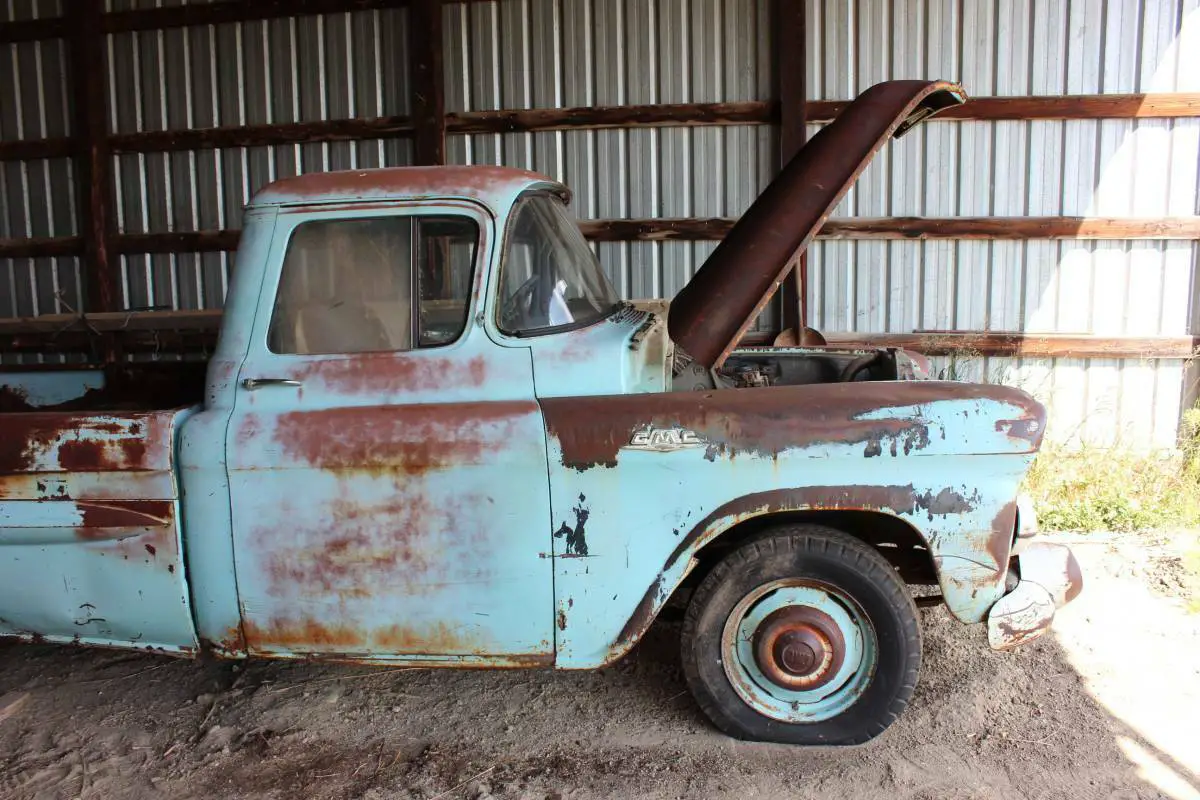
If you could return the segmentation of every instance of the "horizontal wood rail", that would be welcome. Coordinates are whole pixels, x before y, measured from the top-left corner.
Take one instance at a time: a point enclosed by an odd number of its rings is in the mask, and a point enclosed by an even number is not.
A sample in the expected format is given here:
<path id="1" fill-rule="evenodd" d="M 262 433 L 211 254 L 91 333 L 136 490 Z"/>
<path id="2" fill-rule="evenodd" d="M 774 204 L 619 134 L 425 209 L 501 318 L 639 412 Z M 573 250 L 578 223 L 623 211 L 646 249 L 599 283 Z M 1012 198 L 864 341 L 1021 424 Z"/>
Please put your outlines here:
<path id="1" fill-rule="evenodd" d="M 27 160 L 61 158 L 74 156 L 78 150 L 74 139 L 67 137 L 60 138 L 15 140 L 0 142 L 0 161 Z"/>
<path id="2" fill-rule="evenodd" d="M 214 3 L 108 12 L 102 17 L 101 30 L 106 33 L 158 30 L 189 26 L 250 22 L 286 17 L 303 16 L 406 7 L 412 0 L 224 0 Z M 0 43 L 17 42 L 64 37 L 66 26 L 63 17 L 0 22 Z M 474 2 L 479 0 L 440 0 L 444 4 Z M 65 0 L 72 4 L 79 0 Z"/>
<path id="3" fill-rule="evenodd" d="M 905 217 L 829 219 L 820 230 L 817 238 L 858 240 L 949 239 L 1015 240 L 1054 239 L 1092 239 L 1125 240 L 1135 239 L 1180 240 L 1200 239 L 1200 216 L 1156 218 L 1036 217 L 963 217 L 941 218 Z M 732 218 L 694 218 L 690 219 L 635 219 L 580 221 L 580 227 L 590 240 L 605 241 L 720 240 L 736 221 Z"/>
<path id="4" fill-rule="evenodd" d="M 595 129 L 776 124 L 779 120 L 778 103 L 765 101 L 493 110 L 446 113 L 446 131 L 453 135 Z M 402 116 L 382 117 L 159 131 L 143 131 L 110 135 L 110 148 L 115 152 L 160 152 L 231 147 L 269 146 L 411 136 L 412 121 Z M 1118 118 L 1180 118 L 1200 116 L 1200 93 L 1023 97 L 980 97 L 941 113 L 933 120 L 1048 120 Z M 66 157 L 73 154 L 70 138 L 0 142 L 0 161 Z M 807 122 L 828 122 L 848 104 L 844 101 L 812 101 L 807 104 Z M 209 9 L 217 6 L 199 5 L 148 10 L 154 13 Z"/>
<path id="5" fill-rule="evenodd" d="M 965 240 L 1035 240 L 1058 239 L 1098 240 L 1200 240 L 1200 216 L 1156 218 L 1026 217 L 978 217 L 932 218 L 908 217 L 828 219 L 817 238 L 848 240 L 897 240 L 920 239 Z M 689 218 L 685 219 L 619 219 L 579 221 L 585 237 L 598 242 L 721 240 L 736 221 L 732 218 Z M 121 254 L 218 252 L 236 250 L 240 233 L 237 229 L 210 231 L 117 234 L 111 240 L 114 251 Z M 78 236 L 32 239 L 0 239 L 0 258 L 35 258 L 79 255 L 82 249 Z"/>
<path id="6" fill-rule="evenodd" d="M 62 17 L 19 20 L 0 23 L 0 44 L 12 43 L 64 37 L 66 30 L 66 23 Z"/>
<path id="7" fill-rule="evenodd" d="M 824 334 L 829 345 L 842 346 L 896 347 L 914 350 L 929 355 L 948 355 L 1033 358 L 1119 358 L 1142 359 L 1186 359 L 1195 355 L 1199 340 L 1192 337 L 1152 336 L 1148 337 L 1122 336 L 1113 337 L 1023 332 L 977 332 L 948 331 L 944 332 L 920 332 L 909 334 L 837 333 Z"/>
<path id="8" fill-rule="evenodd" d="M 829 347 L 858 348 L 893 347 L 910 349 L 929 355 L 977 357 L 1158 359 L 1190 359 L 1196 352 L 1198 340 L 1192 337 L 1149 336 L 1099 336 L 1076 334 L 1009 332 L 934 331 L 910 333 L 824 333 Z M 85 352 L 94 337 L 117 336 L 124 351 L 160 350 L 164 352 L 210 350 L 214 347 L 222 316 L 221 309 L 198 310 L 96 313 L 83 318 L 72 314 L 45 315 L 31 318 L 0 319 L 0 352 Z M 771 334 L 751 333 L 744 339 L 743 346 L 758 347 L 768 344 Z"/>
<path id="9" fill-rule="evenodd" d="M 1011 120 L 1121 119 L 1134 118 L 1176 118 L 1200 116 L 1200 93 L 1160 93 L 1152 94 L 1061 95 L 1012 97 L 985 97 L 969 98 L 967 103 L 941 111 L 933 120 L 973 120 L 988 121 Z M 848 101 L 809 101 L 806 106 L 809 122 L 825 123 L 830 121 L 848 105 Z"/>
<path id="10" fill-rule="evenodd" d="M 399 116 L 326 121 L 301 122 L 244 126 L 229 126 L 184 130 L 146 131 L 109 136 L 109 145 L 114 152 L 159 152 L 200 150 L 220 148 L 270 146 L 390 138 L 411 136 L 413 129 L 411 121 L 406 117 Z"/>
<path id="11" fill-rule="evenodd" d="M 447 114 L 447 132 L 454 134 L 477 134 L 608 128 L 674 127 L 767 124 L 779 121 L 777 103 L 764 101 L 743 101 L 738 102 L 643 105 L 597 107 L 547 108 L 451 112 Z"/>

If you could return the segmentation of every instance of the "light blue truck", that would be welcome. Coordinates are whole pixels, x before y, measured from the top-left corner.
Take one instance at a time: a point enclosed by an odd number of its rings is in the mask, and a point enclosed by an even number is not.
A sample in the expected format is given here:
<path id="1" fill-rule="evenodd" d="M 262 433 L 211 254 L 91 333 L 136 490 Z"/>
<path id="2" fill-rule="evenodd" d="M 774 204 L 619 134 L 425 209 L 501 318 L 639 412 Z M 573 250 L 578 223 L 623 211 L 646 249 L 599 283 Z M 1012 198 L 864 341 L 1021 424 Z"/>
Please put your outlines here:
<path id="1" fill-rule="evenodd" d="M 493 167 L 408 168 L 304 175 L 262 189 L 248 206 L 216 349 L 208 363 L 124 363 L 102 368 L 8 368 L 0 376 L 0 636 L 192 655 L 346 660 L 422 666 L 600 668 L 628 653 L 670 600 L 685 605 L 681 661 L 697 702 L 719 728 L 738 737 L 804 744 L 862 742 L 878 734 L 903 710 L 917 682 L 922 638 L 910 583 L 941 587 L 937 598 L 963 623 L 985 622 L 992 647 L 1004 649 L 1038 636 L 1083 583 L 1068 549 L 1030 541 L 1036 527 L 1018 489 L 1045 432 L 1045 409 L 1027 394 L 1008 387 L 927 380 L 921 357 L 891 349 L 738 346 L 743 334 L 830 211 L 878 149 L 924 117 L 965 98 L 953 83 L 898 80 L 872 87 L 807 144 L 741 219 L 671 306 L 650 311 L 619 300 L 570 215 L 566 187 L 536 173 Z"/>

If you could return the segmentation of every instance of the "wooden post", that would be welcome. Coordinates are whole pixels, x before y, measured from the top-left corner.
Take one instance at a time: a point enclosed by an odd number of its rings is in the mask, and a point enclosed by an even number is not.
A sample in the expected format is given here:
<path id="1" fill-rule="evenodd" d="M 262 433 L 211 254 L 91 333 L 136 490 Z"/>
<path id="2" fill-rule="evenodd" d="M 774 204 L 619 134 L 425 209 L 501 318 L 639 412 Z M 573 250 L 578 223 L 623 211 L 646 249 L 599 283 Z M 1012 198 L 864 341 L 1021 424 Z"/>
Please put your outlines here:
<path id="1" fill-rule="evenodd" d="M 443 56 L 442 45 L 442 9 L 440 0 L 413 0 L 408 8 L 407 20 L 411 58 L 411 78 L 413 90 L 412 115 L 414 130 L 414 164 L 419 165 L 440 165 L 446 162 L 446 123 L 444 103 Z"/>
<path id="2" fill-rule="evenodd" d="M 774 15 L 776 34 L 776 80 L 780 102 L 780 169 L 790 160 L 804 144 L 806 137 L 806 58 L 805 4 L 800 0 L 775 0 Z M 782 325 L 784 332 L 794 331 L 797 343 L 807 322 L 807 257 L 803 254 L 785 278 L 782 287 Z"/>
<path id="3" fill-rule="evenodd" d="M 107 137 L 102 22 L 103 15 L 102 0 L 75 0 L 66 6 L 75 131 L 77 183 L 83 246 L 83 265 L 86 293 L 82 311 L 97 312 L 116 310 L 117 280 L 110 258 L 109 188 L 111 184 L 111 157 Z"/>

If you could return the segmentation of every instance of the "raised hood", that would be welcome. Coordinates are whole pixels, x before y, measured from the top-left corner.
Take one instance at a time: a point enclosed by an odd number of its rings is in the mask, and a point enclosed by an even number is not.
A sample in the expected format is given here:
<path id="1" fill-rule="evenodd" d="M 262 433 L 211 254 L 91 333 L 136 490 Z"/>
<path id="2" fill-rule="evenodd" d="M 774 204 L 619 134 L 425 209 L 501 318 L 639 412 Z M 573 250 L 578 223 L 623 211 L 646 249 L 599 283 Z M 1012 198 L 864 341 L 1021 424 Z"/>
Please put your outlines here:
<path id="1" fill-rule="evenodd" d="M 710 368 L 719 366 L 776 291 L 794 258 L 804 251 L 830 213 L 889 137 L 898 137 L 923 120 L 945 108 L 964 103 L 967 97 L 959 85 L 941 81 L 898 80 L 876 84 L 856 98 L 829 124 L 804 145 L 734 225 L 726 237 L 671 303 L 667 325 L 673 342 L 694 359 Z"/>

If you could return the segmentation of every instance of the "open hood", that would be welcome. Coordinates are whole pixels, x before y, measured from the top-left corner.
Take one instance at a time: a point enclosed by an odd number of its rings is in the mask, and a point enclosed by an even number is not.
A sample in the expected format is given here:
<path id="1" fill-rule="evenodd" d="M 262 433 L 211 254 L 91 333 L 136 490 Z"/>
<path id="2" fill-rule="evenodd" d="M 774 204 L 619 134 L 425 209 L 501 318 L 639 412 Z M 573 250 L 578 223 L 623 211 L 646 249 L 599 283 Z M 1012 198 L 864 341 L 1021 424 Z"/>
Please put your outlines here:
<path id="1" fill-rule="evenodd" d="M 897 137 L 940 110 L 963 103 L 967 99 L 960 85 L 941 81 L 896 80 L 875 84 L 850 103 L 835 119 L 807 142 L 751 205 L 671 304 L 668 319 L 669 334 L 676 345 L 697 361 L 712 369 L 720 365 L 778 288 L 794 258 L 804 251 L 823 223 L 881 147 L 892 135 Z"/>

